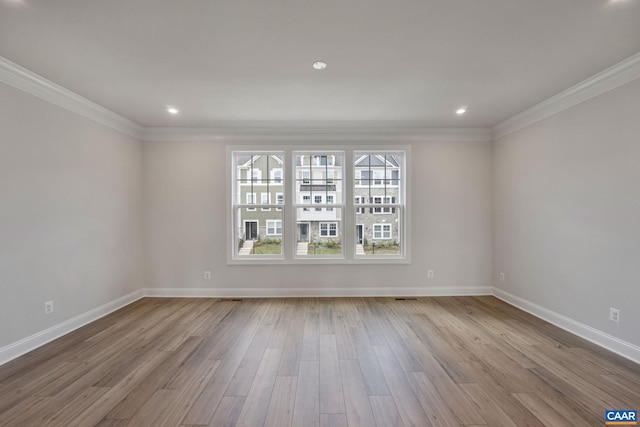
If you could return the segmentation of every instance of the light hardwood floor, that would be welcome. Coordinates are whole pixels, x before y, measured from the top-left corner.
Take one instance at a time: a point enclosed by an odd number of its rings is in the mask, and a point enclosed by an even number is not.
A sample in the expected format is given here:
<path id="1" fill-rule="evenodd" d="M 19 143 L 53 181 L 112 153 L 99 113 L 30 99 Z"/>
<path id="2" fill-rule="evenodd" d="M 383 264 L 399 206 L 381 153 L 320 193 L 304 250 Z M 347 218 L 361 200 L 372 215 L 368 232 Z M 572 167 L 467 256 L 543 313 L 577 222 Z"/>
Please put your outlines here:
<path id="1" fill-rule="evenodd" d="M 438 297 L 399 301 L 392 298 L 315 298 L 222 300 L 145 298 L 22 357 L 0 367 L 0 426 L 261 426 L 365 426 L 604 426 L 604 409 L 640 409 L 640 366 L 565 332 L 492 297 Z"/>

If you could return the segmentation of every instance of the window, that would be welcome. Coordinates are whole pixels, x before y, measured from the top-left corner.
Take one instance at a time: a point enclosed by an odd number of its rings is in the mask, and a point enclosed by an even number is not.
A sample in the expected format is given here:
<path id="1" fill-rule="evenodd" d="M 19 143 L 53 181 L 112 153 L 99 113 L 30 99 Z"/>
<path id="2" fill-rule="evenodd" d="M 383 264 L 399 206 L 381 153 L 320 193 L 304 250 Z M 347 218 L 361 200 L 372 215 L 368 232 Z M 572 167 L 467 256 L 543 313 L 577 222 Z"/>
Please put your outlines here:
<path id="1" fill-rule="evenodd" d="M 246 204 L 249 205 L 255 205 L 256 195 L 255 193 L 246 193 Z M 248 211 L 254 211 L 257 209 L 255 208 L 247 208 Z"/>
<path id="2" fill-rule="evenodd" d="M 354 152 L 354 203 L 358 206 L 354 209 L 356 228 L 356 237 L 362 246 L 359 250 L 359 257 L 376 257 L 401 256 L 406 252 L 405 239 L 406 206 L 404 184 L 405 156 L 404 152 Z"/>
<path id="3" fill-rule="evenodd" d="M 356 185 L 361 186 L 367 186 L 371 185 L 371 172 L 368 170 L 361 170 L 357 171 L 357 176 L 360 178 L 356 181 Z"/>
<path id="4" fill-rule="evenodd" d="M 374 224 L 373 227 L 373 239 L 391 239 L 391 225 L 389 224 Z"/>
<path id="5" fill-rule="evenodd" d="M 262 145 L 250 148 L 227 149 L 232 163 L 230 178 L 232 192 L 229 201 L 230 223 L 228 229 L 229 263 L 366 263 L 370 262 L 405 263 L 409 261 L 407 250 L 409 246 L 408 237 L 406 186 L 408 147 L 401 150 L 364 150 L 340 146 L 340 150 L 330 147 L 286 147 L 271 152 Z"/>
<path id="6" fill-rule="evenodd" d="M 270 236 L 279 235 L 283 234 L 282 233 L 282 221 L 280 220 L 267 220 L 266 222 L 267 226 L 267 230 L 266 234 Z"/>
<path id="7" fill-rule="evenodd" d="M 267 205 L 271 204 L 271 194 L 269 193 L 263 193 L 265 192 L 261 193 L 261 205 Z M 269 211 L 272 209 L 270 208 L 261 208 L 262 211 Z"/>
<path id="8" fill-rule="evenodd" d="M 328 169 L 326 172 L 326 183 L 329 184 L 333 184 L 334 182 L 334 177 L 335 171 L 332 169 Z"/>
<path id="9" fill-rule="evenodd" d="M 320 223 L 320 236 L 323 237 L 333 237 L 337 236 L 337 223 Z"/>
<path id="10" fill-rule="evenodd" d="M 311 202 L 311 196 L 309 195 L 303 195 L 302 198 L 302 203 L 305 204 L 310 204 Z M 303 208 L 303 211 L 309 211 L 309 208 L 305 208 L 307 207 Z"/>
<path id="11" fill-rule="evenodd" d="M 261 181 L 261 173 L 260 169 L 251 169 L 251 181 L 254 183 L 260 183 Z"/>
<path id="12" fill-rule="evenodd" d="M 376 204 L 395 204 L 395 197 L 391 196 L 392 197 L 374 197 L 373 199 L 373 203 Z M 395 208 L 387 206 L 388 207 L 379 207 L 373 208 L 373 213 L 379 214 L 384 213 L 395 213 Z"/>
<path id="13" fill-rule="evenodd" d="M 283 170 L 280 168 L 276 168 L 271 170 L 271 181 L 276 184 L 278 184 L 282 183 L 283 177 Z"/>

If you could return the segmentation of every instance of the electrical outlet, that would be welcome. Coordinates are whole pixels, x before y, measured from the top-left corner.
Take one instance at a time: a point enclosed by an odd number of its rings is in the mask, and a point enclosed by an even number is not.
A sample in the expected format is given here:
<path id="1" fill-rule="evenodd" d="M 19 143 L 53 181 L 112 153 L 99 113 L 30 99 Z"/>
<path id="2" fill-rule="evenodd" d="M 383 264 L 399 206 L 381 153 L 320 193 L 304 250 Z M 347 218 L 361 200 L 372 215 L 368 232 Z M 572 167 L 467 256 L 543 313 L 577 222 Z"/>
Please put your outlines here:
<path id="1" fill-rule="evenodd" d="M 434 278 L 434 270 L 428 270 L 427 273 L 427 278 L 430 279 Z"/>
<path id="2" fill-rule="evenodd" d="M 620 310 L 612 307 L 610 309 L 610 320 L 614 322 L 619 323 L 620 321 Z"/>
<path id="3" fill-rule="evenodd" d="M 204 279 L 206 280 L 210 280 L 211 278 L 211 271 L 208 270 L 204 272 Z"/>
<path id="4" fill-rule="evenodd" d="M 54 309 L 54 302 L 52 301 L 47 301 L 49 302 L 45 302 L 45 314 L 49 314 L 53 313 Z"/>
<path id="5" fill-rule="evenodd" d="M 506 273 L 502 272 L 500 274 L 500 281 L 504 282 L 505 280 L 505 274 Z"/>

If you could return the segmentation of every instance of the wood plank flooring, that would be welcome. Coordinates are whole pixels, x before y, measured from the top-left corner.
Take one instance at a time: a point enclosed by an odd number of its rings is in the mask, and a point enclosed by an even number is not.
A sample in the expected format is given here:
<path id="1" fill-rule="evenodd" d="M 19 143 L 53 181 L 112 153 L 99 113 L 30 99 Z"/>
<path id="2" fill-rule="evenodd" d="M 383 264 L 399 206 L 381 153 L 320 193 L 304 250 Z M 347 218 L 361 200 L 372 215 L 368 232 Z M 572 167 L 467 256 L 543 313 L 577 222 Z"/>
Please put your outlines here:
<path id="1" fill-rule="evenodd" d="M 145 298 L 0 367 L 0 426 L 217 426 L 391 427 L 406 426 L 603 426 L 605 409 L 640 409 L 640 365 L 622 358 L 491 297 L 440 297 L 398 301 L 392 298 L 313 298 L 224 300 Z"/>

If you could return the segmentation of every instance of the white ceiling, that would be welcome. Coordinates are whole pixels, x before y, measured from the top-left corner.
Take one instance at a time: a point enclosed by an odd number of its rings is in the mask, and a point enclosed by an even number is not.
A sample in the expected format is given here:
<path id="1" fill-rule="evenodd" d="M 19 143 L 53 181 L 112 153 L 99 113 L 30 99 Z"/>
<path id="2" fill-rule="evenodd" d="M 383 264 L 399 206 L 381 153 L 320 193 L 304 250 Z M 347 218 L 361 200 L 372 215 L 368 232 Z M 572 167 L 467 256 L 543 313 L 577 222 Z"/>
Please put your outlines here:
<path id="1" fill-rule="evenodd" d="M 319 127 L 323 126 L 438 127 L 490 127 L 640 51 L 640 0 L 154 0 L 0 0 L 0 55 L 143 126 L 243 127 L 250 126 Z M 317 71 L 310 66 L 316 59 L 328 62 L 327 70 Z M 182 110 L 178 116 L 169 116 L 163 108 L 173 104 Z M 463 105 L 470 106 L 467 115 L 457 117 L 454 110 Z"/>

